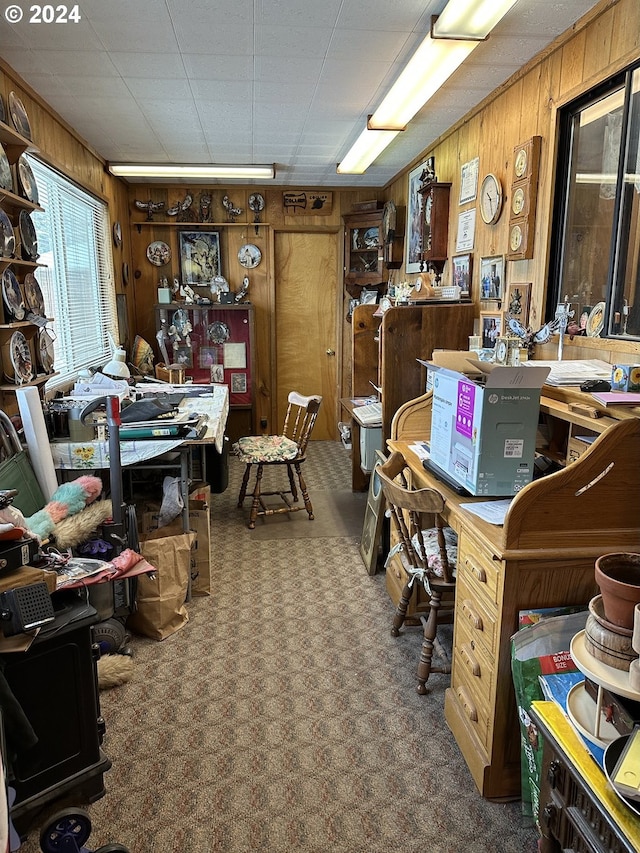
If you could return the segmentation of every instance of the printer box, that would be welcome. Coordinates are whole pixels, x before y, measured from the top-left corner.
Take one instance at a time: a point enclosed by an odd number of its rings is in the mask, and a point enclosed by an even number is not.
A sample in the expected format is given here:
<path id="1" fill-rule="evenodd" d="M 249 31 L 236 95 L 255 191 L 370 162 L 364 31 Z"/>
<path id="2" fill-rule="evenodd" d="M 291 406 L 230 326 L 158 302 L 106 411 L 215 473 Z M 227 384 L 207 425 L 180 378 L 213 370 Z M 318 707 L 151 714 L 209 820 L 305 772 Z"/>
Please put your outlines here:
<path id="1" fill-rule="evenodd" d="M 433 372 L 433 400 L 430 448 L 431 461 L 473 495 L 500 496 L 513 496 L 532 480 L 539 414 L 541 389 L 549 372 L 549 367 L 535 367 L 533 362 L 527 366 L 511 367 L 496 366 L 470 359 L 469 375 L 433 364 L 428 366 Z M 478 370 L 484 375 L 481 380 L 475 378 Z"/>

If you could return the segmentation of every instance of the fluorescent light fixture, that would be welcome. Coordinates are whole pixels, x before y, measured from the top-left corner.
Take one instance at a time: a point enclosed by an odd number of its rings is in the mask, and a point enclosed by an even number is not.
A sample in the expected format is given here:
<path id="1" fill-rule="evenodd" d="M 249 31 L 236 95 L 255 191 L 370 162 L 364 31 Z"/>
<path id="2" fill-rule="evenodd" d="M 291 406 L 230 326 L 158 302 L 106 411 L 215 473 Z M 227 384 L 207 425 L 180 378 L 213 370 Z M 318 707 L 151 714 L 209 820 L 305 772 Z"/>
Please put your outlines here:
<path id="1" fill-rule="evenodd" d="M 267 165 L 222 165 L 156 164 L 108 163 L 108 169 L 112 174 L 119 177 L 136 178 L 168 178 L 219 179 L 274 180 L 276 171 L 275 164 Z"/>
<path id="2" fill-rule="evenodd" d="M 485 39 L 496 25 L 515 4 L 518 0 L 450 0 L 445 8 L 432 25 L 432 34 L 434 38 L 455 39 Z"/>
<path id="3" fill-rule="evenodd" d="M 368 167 L 397 136 L 400 130 L 373 130 L 366 127 L 343 159 L 337 166 L 337 174 L 363 174 Z"/>

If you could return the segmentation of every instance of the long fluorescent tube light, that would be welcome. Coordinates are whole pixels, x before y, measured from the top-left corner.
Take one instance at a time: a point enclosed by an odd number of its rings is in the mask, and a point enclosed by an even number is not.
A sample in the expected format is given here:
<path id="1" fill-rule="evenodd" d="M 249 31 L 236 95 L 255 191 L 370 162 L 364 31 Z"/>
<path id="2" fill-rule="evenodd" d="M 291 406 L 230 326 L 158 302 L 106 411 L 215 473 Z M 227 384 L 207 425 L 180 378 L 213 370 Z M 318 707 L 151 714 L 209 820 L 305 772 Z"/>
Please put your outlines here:
<path id="1" fill-rule="evenodd" d="M 401 130 L 374 130 L 365 128 L 343 159 L 337 166 L 337 174 L 363 174 L 369 166 L 393 140 Z"/>
<path id="2" fill-rule="evenodd" d="M 485 39 L 496 25 L 515 4 L 518 0 L 449 0 L 449 2 L 432 26 L 432 34 L 434 38 L 465 39 Z"/>
<path id="3" fill-rule="evenodd" d="M 271 180 L 275 178 L 275 165 L 195 165 L 181 164 L 177 165 L 121 163 L 108 163 L 108 169 L 112 174 L 119 177 L 142 178 L 156 178 L 249 179 L 260 179 Z"/>

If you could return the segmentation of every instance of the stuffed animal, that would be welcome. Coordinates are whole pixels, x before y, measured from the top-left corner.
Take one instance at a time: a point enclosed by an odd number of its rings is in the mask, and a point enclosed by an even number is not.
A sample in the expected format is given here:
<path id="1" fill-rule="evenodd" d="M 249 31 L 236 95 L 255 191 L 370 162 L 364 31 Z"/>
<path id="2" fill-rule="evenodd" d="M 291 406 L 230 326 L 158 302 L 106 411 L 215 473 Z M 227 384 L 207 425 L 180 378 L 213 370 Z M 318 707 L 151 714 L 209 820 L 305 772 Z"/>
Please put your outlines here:
<path id="1" fill-rule="evenodd" d="M 75 515 L 98 498 L 102 491 L 102 482 L 100 478 L 88 475 L 84 475 L 73 481 L 62 484 L 53 494 L 51 500 L 43 509 L 26 519 L 27 528 L 41 539 L 46 539 L 53 531 L 56 524 L 71 515 Z"/>

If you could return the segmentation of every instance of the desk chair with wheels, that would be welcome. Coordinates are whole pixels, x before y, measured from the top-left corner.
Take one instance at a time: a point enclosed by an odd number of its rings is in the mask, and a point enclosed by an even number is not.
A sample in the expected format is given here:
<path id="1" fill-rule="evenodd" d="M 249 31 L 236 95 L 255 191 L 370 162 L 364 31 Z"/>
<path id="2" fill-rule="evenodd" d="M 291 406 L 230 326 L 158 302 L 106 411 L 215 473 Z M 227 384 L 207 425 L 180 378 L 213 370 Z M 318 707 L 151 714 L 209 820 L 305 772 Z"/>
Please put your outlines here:
<path id="1" fill-rule="evenodd" d="M 392 636 L 398 636 L 405 620 L 409 603 L 417 583 L 422 583 L 429 597 L 429 612 L 419 617 L 423 627 L 423 640 L 418 668 L 418 694 L 426 694 L 426 684 L 431 672 L 447 673 L 451 671 L 450 664 L 434 665 L 432 659 L 438 624 L 452 619 L 455 593 L 455 571 L 457 552 L 455 533 L 445 525 L 442 516 L 446 501 L 439 491 L 429 488 L 409 490 L 402 474 L 407 465 L 401 453 L 395 451 L 385 463 L 377 469 L 397 540 L 390 550 L 389 559 L 396 556 L 400 559 L 407 578 L 393 619 Z M 435 527 L 423 530 L 424 514 L 434 517 Z"/>
<path id="2" fill-rule="evenodd" d="M 247 491 L 252 466 L 257 465 L 255 485 L 248 527 L 254 530 L 257 517 L 283 513 L 292 513 L 305 508 L 311 521 L 314 517 L 312 505 L 301 470 L 301 465 L 305 460 L 306 448 L 316 421 L 322 398 L 321 396 L 304 396 L 294 391 L 288 395 L 288 406 L 281 435 L 242 437 L 233 446 L 233 451 L 246 465 L 238 501 L 238 508 L 242 507 Z M 261 491 L 261 484 L 265 466 L 286 466 L 289 488 L 272 491 Z M 283 502 L 283 506 L 268 506 L 263 499 L 268 496 L 278 496 Z M 297 505 L 298 494 L 296 476 L 305 506 Z"/>

